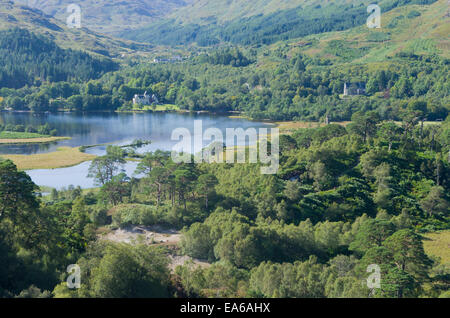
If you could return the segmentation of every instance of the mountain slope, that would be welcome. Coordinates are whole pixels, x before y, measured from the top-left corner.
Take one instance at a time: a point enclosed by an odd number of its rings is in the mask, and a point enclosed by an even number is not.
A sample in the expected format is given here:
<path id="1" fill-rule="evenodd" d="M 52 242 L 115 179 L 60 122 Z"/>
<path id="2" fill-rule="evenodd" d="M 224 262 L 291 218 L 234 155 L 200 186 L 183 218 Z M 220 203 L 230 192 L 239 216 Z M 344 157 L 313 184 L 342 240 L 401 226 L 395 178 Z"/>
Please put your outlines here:
<path id="1" fill-rule="evenodd" d="M 170 14 L 167 18 L 172 18 L 184 23 L 192 23 L 207 24 L 214 20 L 220 23 L 237 19 L 246 18 L 258 15 L 266 15 L 283 10 L 296 8 L 301 5 L 318 5 L 318 0 L 254 0 L 250 1 L 242 0 L 197 0 L 190 4 L 181 8 Z M 329 0 L 319 2 L 324 3 L 330 2 Z"/>
<path id="2" fill-rule="evenodd" d="M 409 5 L 395 9 L 382 15 L 381 24 L 381 29 L 370 29 L 365 26 L 361 26 L 344 31 L 312 35 L 290 42 L 292 48 L 317 59 L 327 59 L 333 61 L 350 62 L 360 64 L 386 62 L 397 53 L 402 52 L 414 54 L 437 54 L 450 59 L 450 8 L 446 0 L 440 0 L 430 5 Z"/>
<path id="3" fill-rule="evenodd" d="M 20 28 L 44 35 L 54 41 L 61 47 L 82 50 L 97 54 L 113 57 L 131 54 L 135 54 L 134 50 L 140 50 L 144 51 L 150 49 L 150 45 L 143 45 L 134 43 L 130 41 L 115 39 L 92 31 L 86 28 L 75 29 L 67 28 L 66 23 L 53 18 L 37 9 L 15 4 L 11 1 L 0 0 L 0 30 L 4 30 L 14 28 Z"/>
<path id="4" fill-rule="evenodd" d="M 144 92 L 153 89 L 164 102 L 178 105 L 181 109 L 223 111 L 240 111 L 252 118 L 278 120 L 324 120 L 326 113 L 332 121 L 348 121 L 356 111 L 376 110 L 383 119 L 400 120 L 404 103 L 418 99 L 428 101 L 431 120 L 446 118 L 449 108 L 448 70 L 450 61 L 449 37 L 450 29 L 447 0 L 441 0 L 428 5 L 406 5 L 394 8 L 382 15 L 381 29 L 369 29 L 365 24 L 344 30 L 313 34 L 293 39 L 279 41 L 270 45 L 248 47 L 242 46 L 225 49 L 210 48 L 204 49 L 204 53 L 183 63 L 143 65 L 123 75 L 130 91 Z M 345 83 L 364 83 L 368 94 L 347 98 L 341 97 Z M 248 57 L 251 63 L 235 63 L 238 56 Z"/>
<path id="5" fill-rule="evenodd" d="M 173 13 L 166 19 L 159 21 L 141 29 L 121 34 L 123 37 L 144 42 L 169 45 L 184 45 L 196 42 L 202 46 L 207 46 L 227 42 L 243 45 L 257 45 L 274 43 L 278 41 L 301 37 L 313 34 L 350 29 L 359 25 L 364 25 L 368 16 L 367 7 L 373 0 L 346 0 L 328 1 L 310 0 L 306 1 L 292 0 L 283 1 L 279 7 L 274 6 L 275 2 L 270 0 L 256 2 L 260 6 L 250 5 L 248 1 L 238 0 L 224 2 L 220 5 L 218 0 L 203 0 L 192 5 L 182 8 Z M 437 0 L 380 0 L 379 4 L 383 14 L 395 8 L 412 4 L 430 4 Z"/>
<path id="6" fill-rule="evenodd" d="M 118 69 L 118 64 L 107 58 L 99 58 L 93 57 L 89 54 L 81 51 L 66 49 L 62 49 L 49 39 L 41 35 L 38 36 L 24 29 L 15 28 L 8 30 L 0 30 L 0 87 L 16 88 L 20 88 L 26 85 L 31 86 L 37 84 L 41 81 L 56 82 L 64 81 L 81 82 L 97 78 L 104 74 Z"/>
<path id="7" fill-rule="evenodd" d="M 113 34 L 119 31 L 124 31 L 142 26 L 161 18 L 178 8 L 190 4 L 193 0 L 135 0 L 131 1 L 115 0 L 100 1 L 96 0 L 80 0 L 75 2 L 72 0 L 15 0 L 15 2 L 34 8 L 38 9 L 49 15 L 62 21 L 65 21 L 68 15 L 67 10 L 68 5 L 75 3 L 81 7 L 82 21 L 83 26 L 95 31 L 107 34 Z"/>

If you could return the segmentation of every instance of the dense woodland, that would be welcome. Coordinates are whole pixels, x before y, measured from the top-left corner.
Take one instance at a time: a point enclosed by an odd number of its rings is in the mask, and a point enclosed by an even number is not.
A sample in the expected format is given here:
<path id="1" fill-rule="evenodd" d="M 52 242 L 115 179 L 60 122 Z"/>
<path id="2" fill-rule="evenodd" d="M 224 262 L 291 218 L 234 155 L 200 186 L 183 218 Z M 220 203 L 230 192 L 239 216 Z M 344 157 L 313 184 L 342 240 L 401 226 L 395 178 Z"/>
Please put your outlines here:
<path id="1" fill-rule="evenodd" d="M 156 94 L 162 103 L 175 104 L 181 108 L 194 111 L 205 110 L 215 112 L 238 111 L 256 119 L 291 120 L 323 120 L 326 115 L 333 121 L 350 120 L 353 112 L 375 110 L 384 120 L 401 120 L 401 114 L 410 100 L 426 101 L 428 105 L 427 120 L 445 119 L 448 113 L 450 60 L 434 55 L 420 55 L 399 53 L 384 68 L 374 71 L 363 65 L 336 65 L 298 54 L 288 58 L 281 48 L 268 57 L 278 61 L 273 69 L 255 68 L 257 53 L 251 49 L 246 57 L 237 47 L 203 54 L 186 62 L 169 64 L 142 64 L 138 66 L 126 67 L 121 71 L 108 73 L 101 78 L 83 83 L 61 81 L 17 89 L 1 88 L 0 95 L 4 97 L 3 106 L 15 110 L 54 111 L 60 109 L 80 111 L 110 110 L 128 110 L 132 108 L 131 101 L 134 94 L 146 92 Z M 367 82 L 367 95 L 347 98 L 341 96 L 345 83 Z"/>
<path id="2" fill-rule="evenodd" d="M 129 82 L 118 88 L 118 93 L 127 99 L 135 92 L 145 89 L 153 91 L 167 103 L 175 103 L 181 107 L 192 110 L 229 111 L 240 111 L 254 118 L 280 120 L 322 120 L 327 115 L 331 121 L 350 120 L 353 112 L 375 110 L 385 120 L 400 120 L 402 111 L 410 99 L 426 100 L 430 108 L 427 114 L 430 120 L 445 119 L 448 112 L 449 84 L 448 78 L 450 61 L 436 56 L 421 56 L 399 53 L 387 68 L 369 72 L 365 66 L 316 66 L 318 61 L 301 55 L 288 58 L 280 52 L 281 61 L 274 69 L 253 71 L 250 65 L 246 68 L 223 66 L 212 66 L 201 57 L 189 64 L 182 64 L 134 68 L 121 74 L 132 78 Z M 346 99 L 341 96 L 345 83 L 367 82 L 367 96 Z M 106 80 L 112 85 L 118 85 L 121 79 L 118 75 Z"/>
<path id="3" fill-rule="evenodd" d="M 433 297 L 448 295 L 450 268 L 424 254 L 422 234 L 448 228 L 450 223 L 449 182 L 450 119 L 439 125 L 420 125 L 425 105 L 415 102 L 408 104 L 402 125 L 380 120 L 375 112 L 353 114 L 353 123 L 345 127 L 333 124 L 318 128 L 300 129 L 281 138 L 281 169 L 277 175 L 260 175 L 259 164 L 175 164 L 168 153 L 158 151 L 141 155 L 138 171 L 143 177 L 130 179 L 120 171 L 127 157 L 137 156 L 132 148 L 108 147 L 107 154 L 94 160 L 89 175 L 96 180 L 100 190 L 86 192 L 76 188 L 52 192 L 48 198 L 36 196 L 38 189 L 24 172 L 19 172 L 11 161 L 0 161 L 0 257 L 2 268 L 9 268 L 0 274 L 0 292 L 6 297 L 200 297 L 210 296 L 231 297 L 257 296 L 266 297 Z M 110 243 L 97 239 L 97 233 L 131 225 L 157 225 L 182 230 L 183 237 L 179 251 L 169 247 Z M 188 262 L 171 273 L 167 266 L 169 253 L 180 253 L 206 260 L 213 265 L 203 268 Z M 66 285 L 66 266 L 73 263 L 81 265 L 83 279 L 81 289 L 69 290 Z M 379 264 L 382 271 L 382 289 L 369 290 L 364 284 L 368 264 Z"/>
<path id="4" fill-rule="evenodd" d="M 45 37 L 36 35 L 24 29 L 15 28 L 17 29 L 4 30 L 0 31 L 0 87 L 13 88 L 17 89 L 26 86 L 38 86 L 43 82 L 80 82 L 99 77 L 103 74 L 117 69 L 118 65 L 110 60 L 94 58 L 89 54 L 69 49 L 62 49 L 53 42 Z"/>

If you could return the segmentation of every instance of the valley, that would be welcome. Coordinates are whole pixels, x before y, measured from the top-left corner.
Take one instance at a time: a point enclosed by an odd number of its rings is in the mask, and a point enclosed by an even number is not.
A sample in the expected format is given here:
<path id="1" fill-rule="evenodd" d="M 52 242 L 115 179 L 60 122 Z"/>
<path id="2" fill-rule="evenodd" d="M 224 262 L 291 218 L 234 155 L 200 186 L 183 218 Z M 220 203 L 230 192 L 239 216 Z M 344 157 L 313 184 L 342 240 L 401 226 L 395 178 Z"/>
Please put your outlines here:
<path id="1" fill-rule="evenodd" d="M 81 15 L 79 29 L 66 21 L 68 0 L 0 1 L 0 298 L 158 298 L 147 304 L 158 306 L 161 298 L 240 298 L 244 299 L 301 298 L 408 298 L 425 300 L 450 297 L 449 237 L 450 221 L 450 10 L 448 0 L 378 0 L 380 27 L 369 28 L 370 0 L 232 0 L 78 1 Z"/>

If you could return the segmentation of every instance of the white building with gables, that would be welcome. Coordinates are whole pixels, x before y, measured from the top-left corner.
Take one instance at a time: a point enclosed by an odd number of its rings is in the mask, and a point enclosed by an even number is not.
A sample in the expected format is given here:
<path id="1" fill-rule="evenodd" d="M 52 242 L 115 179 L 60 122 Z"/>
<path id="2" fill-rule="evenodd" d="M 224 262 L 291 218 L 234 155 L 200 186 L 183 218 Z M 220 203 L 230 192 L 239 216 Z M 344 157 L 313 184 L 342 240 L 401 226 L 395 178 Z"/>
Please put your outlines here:
<path id="1" fill-rule="evenodd" d="M 151 96 L 146 92 L 142 95 L 137 95 L 139 94 L 134 95 L 133 102 L 134 105 L 138 104 L 143 105 L 150 105 L 154 103 L 158 104 L 159 102 L 159 101 L 155 94 L 152 94 Z"/>

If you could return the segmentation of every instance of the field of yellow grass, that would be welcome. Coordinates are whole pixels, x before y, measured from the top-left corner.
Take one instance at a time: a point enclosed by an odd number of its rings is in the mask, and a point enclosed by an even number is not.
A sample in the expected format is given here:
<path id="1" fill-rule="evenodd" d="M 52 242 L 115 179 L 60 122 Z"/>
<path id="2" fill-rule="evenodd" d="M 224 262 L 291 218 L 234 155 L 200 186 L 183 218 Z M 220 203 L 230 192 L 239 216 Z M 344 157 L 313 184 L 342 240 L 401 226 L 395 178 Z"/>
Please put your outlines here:
<path id="1" fill-rule="evenodd" d="M 244 115 L 229 115 L 228 118 L 235 119 L 248 119 L 250 118 Z"/>
<path id="2" fill-rule="evenodd" d="M 56 141 L 70 139 L 69 137 L 47 137 L 43 138 L 34 138 L 14 139 L 0 139 L 0 144 L 13 144 L 32 143 L 43 143 L 54 142 Z"/>
<path id="3" fill-rule="evenodd" d="M 425 235 L 426 239 L 423 241 L 424 247 L 425 252 L 430 256 L 436 256 L 441 258 L 441 263 L 450 264 L 450 230 L 445 231 L 427 234 Z"/>
<path id="4" fill-rule="evenodd" d="M 79 148 L 61 147 L 56 152 L 40 154 L 28 155 L 1 155 L 2 158 L 11 160 L 15 163 L 19 170 L 46 169 L 50 169 L 74 166 L 83 162 L 91 160 L 95 158 L 95 155 L 87 154 L 80 151 L 79 152 Z"/>
<path id="5" fill-rule="evenodd" d="M 326 125 L 325 123 L 313 122 L 291 121 L 285 121 L 283 122 L 274 122 L 275 125 L 279 128 L 281 133 L 289 133 L 301 128 L 313 128 L 322 127 Z M 333 124 L 338 124 L 344 126 L 344 127 L 350 123 L 351 122 L 333 122 Z"/>
<path id="6" fill-rule="evenodd" d="M 280 133 L 285 134 L 289 134 L 293 132 L 298 129 L 305 128 L 312 128 L 323 127 L 327 124 L 323 123 L 315 122 L 289 121 L 281 121 L 279 122 L 272 122 L 280 129 Z M 438 125 L 442 124 L 442 122 L 436 121 L 433 122 L 429 121 L 425 121 L 423 126 Z M 332 122 L 329 124 L 337 124 L 346 127 L 349 123 L 350 125 L 351 121 L 345 121 L 341 122 Z M 400 126 L 403 124 L 400 122 L 394 122 Z"/>

